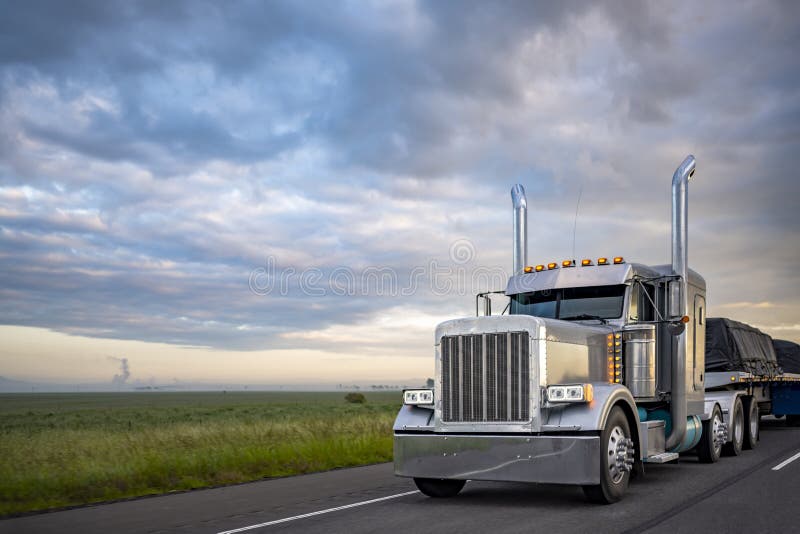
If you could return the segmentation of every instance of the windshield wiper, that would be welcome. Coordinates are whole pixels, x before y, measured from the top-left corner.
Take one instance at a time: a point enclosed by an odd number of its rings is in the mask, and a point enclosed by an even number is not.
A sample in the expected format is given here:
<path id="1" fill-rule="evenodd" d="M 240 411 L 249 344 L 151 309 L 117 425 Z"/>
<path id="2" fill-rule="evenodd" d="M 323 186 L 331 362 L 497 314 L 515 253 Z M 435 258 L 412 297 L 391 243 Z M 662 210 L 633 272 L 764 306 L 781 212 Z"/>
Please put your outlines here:
<path id="1" fill-rule="evenodd" d="M 607 324 L 607 320 L 604 318 L 596 315 L 582 314 L 577 315 L 565 317 L 560 317 L 561 320 L 600 320 L 603 324 Z"/>

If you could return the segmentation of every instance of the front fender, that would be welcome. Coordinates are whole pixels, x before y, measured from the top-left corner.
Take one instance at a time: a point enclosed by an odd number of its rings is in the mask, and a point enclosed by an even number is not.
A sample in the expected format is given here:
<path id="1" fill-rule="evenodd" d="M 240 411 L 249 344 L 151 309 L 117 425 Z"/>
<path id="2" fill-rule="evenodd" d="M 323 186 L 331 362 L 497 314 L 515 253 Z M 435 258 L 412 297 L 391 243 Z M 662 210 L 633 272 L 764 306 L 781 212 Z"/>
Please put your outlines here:
<path id="1" fill-rule="evenodd" d="M 554 404 L 547 407 L 547 419 L 543 423 L 541 429 L 544 432 L 573 431 L 600 431 L 604 428 L 612 408 L 616 405 L 621 405 L 631 423 L 630 428 L 633 439 L 637 444 L 641 443 L 639 432 L 640 421 L 633 397 L 627 388 L 619 384 L 593 383 L 594 395 L 592 402 L 575 404 L 569 403 Z M 641 447 L 637 447 L 641 459 Z"/>

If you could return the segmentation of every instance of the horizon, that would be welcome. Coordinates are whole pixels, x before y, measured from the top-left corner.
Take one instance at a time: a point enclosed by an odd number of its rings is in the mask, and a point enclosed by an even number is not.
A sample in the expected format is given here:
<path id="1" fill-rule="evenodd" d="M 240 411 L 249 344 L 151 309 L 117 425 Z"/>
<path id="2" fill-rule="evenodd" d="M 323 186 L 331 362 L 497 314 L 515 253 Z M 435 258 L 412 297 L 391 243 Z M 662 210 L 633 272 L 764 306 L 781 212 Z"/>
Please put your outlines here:
<path id="1" fill-rule="evenodd" d="M 800 146 L 799 5 L 774 3 L 638 3 L 516 4 L 392 2 L 327 9 L 320 3 L 177 2 L 161 5 L 118 2 L 75 4 L 17 2 L 0 27 L 0 221 L 0 377 L 34 383 L 127 385 L 154 383 L 394 384 L 398 377 L 434 376 L 433 330 L 441 321 L 474 314 L 476 292 L 503 289 L 512 264 L 511 186 L 521 182 L 528 194 L 528 261 L 532 264 L 604 256 L 652 265 L 670 262 L 670 186 L 672 173 L 688 153 L 697 156 L 697 172 L 689 187 L 689 265 L 708 281 L 708 315 L 746 322 L 776 338 L 800 342 Z"/>

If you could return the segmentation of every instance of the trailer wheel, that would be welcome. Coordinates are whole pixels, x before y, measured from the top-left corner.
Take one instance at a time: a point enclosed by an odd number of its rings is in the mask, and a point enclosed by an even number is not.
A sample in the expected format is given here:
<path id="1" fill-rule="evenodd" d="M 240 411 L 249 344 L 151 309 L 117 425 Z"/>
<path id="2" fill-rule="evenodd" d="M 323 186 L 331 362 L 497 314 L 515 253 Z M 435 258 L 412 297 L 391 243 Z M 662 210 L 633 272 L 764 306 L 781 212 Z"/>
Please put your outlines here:
<path id="1" fill-rule="evenodd" d="M 702 423 L 702 433 L 700 441 L 697 447 L 698 458 L 701 463 L 714 463 L 719 460 L 725 440 L 725 430 L 722 415 L 719 406 L 715 405 L 711 415 L 710 419 Z"/>
<path id="2" fill-rule="evenodd" d="M 760 429 L 760 416 L 758 404 L 752 395 L 744 398 L 743 407 L 743 411 L 746 415 L 745 420 L 745 428 L 743 444 L 743 449 L 754 449 L 759 439 Z"/>
<path id="3" fill-rule="evenodd" d="M 465 480 L 422 478 L 415 478 L 413 479 L 419 491 L 427 496 L 435 498 L 446 498 L 453 497 L 459 493 L 464 486 L 466 482 Z"/>
<path id="4" fill-rule="evenodd" d="M 601 471 L 600 476 L 601 484 L 582 487 L 586 496 L 590 501 L 605 504 L 609 504 L 619 501 L 624 494 L 628 486 L 634 459 L 634 446 L 629 425 L 624 413 L 620 407 L 615 406 L 611 411 L 604 429 L 601 433 L 600 462 Z"/>
<path id="5" fill-rule="evenodd" d="M 723 453 L 728 456 L 738 456 L 742 451 L 745 429 L 745 421 L 743 408 L 741 398 L 737 397 L 732 408 L 730 425 L 729 430 L 731 437 L 731 441 L 724 446 Z"/>

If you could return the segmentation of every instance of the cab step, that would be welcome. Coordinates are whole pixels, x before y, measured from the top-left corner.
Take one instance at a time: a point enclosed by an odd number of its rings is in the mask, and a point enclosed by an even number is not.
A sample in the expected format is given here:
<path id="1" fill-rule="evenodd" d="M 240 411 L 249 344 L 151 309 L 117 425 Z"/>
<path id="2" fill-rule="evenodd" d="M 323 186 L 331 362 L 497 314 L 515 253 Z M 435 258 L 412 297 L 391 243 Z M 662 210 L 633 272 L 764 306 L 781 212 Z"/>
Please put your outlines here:
<path id="1" fill-rule="evenodd" d="M 661 464 L 678 460 L 680 454 L 673 452 L 665 452 L 659 454 L 647 457 L 643 461 L 646 463 L 650 463 Z"/>

